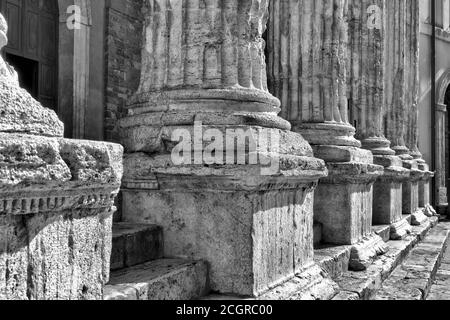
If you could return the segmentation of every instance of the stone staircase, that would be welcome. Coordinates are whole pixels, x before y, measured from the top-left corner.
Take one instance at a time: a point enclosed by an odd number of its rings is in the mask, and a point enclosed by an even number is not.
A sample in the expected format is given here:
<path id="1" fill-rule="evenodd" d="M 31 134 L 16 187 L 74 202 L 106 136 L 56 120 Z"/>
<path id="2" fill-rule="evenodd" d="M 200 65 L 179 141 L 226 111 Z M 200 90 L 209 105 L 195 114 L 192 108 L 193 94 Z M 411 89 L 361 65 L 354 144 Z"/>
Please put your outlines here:
<path id="1" fill-rule="evenodd" d="M 434 281 L 449 241 L 450 229 L 450 222 L 439 222 L 435 216 L 421 226 L 413 226 L 412 233 L 403 240 L 393 241 L 386 241 L 389 249 L 385 255 L 378 257 L 366 271 L 360 272 L 347 271 L 347 263 L 349 254 L 345 247 L 323 248 L 316 250 L 316 262 L 324 268 L 339 286 L 341 291 L 332 300 L 422 300 L 427 298 L 431 286 Z M 376 227 L 376 231 L 383 232 L 383 227 Z"/>
<path id="2" fill-rule="evenodd" d="M 123 223 L 114 223 L 113 232 L 110 281 L 104 289 L 104 300 L 187 300 L 199 298 L 208 293 L 208 267 L 205 262 L 180 259 L 164 258 L 163 237 L 162 227 L 152 225 Z"/>
<path id="3" fill-rule="evenodd" d="M 360 272 L 348 271 L 351 246 L 319 246 L 315 251 L 315 261 L 339 287 L 338 293 L 333 300 L 421 300 L 427 298 L 433 283 L 440 274 L 438 271 L 450 238 L 450 222 L 442 222 L 438 224 L 438 220 L 435 216 L 421 226 L 412 226 L 412 233 L 403 240 L 389 241 L 389 226 L 374 226 L 374 231 L 386 241 L 389 250 L 385 255 L 378 257 L 366 271 Z M 104 300 L 182 300 L 203 299 L 211 300 L 228 299 L 225 295 L 209 295 L 208 282 L 208 267 L 207 262 L 163 257 L 163 230 L 158 226 L 142 224 L 116 223 L 113 229 L 113 244 L 110 281 L 104 290 Z M 404 218 L 410 221 L 410 215 Z M 448 257 L 450 265 L 450 252 Z"/>
<path id="4" fill-rule="evenodd" d="M 450 222 L 442 222 L 430 232 L 422 242 L 415 247 L 401 265 L 397 267 L 389 277 L 383 284 L 382 288 L 378 291 L 374 298 L 376 300 L 425 300 L 429 297 L 430 291 L 438 275 L 445 282 L 449 276 L 443 272 L 438 273 L 440 268 L 450 240 Z M 447 253 L 445 262 L 449 258 Z"/>

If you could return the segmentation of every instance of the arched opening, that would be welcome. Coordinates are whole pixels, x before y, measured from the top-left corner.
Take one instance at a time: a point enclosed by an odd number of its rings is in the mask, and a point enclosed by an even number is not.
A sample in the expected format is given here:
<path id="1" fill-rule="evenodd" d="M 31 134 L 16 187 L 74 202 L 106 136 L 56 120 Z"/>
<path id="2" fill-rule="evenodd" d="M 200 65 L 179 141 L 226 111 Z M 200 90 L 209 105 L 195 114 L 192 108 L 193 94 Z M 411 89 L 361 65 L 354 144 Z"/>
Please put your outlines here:
<path id="1" fill-rule="evenodd" d="M 21 86 L 25 88 L 38 100 L 46 107 L 56 110 L 58 109 L 58 20 L 58 4 L 57 0 L 0 0 L 0 10 L 7 20 L 9 25 L 8 36 L 9 41 L 3 52 L 5 60 L 9 62 L 16 70 L 18 73 Z"/>
<path id="2" fill-rule="evenodd" d="M 442 70 L 437 74 L 436 97 L 436 118 L 434 119 L 436 128 L 435 155 L 435 169 L 436 173 L 435 182 L 435 191 L 436 205 L 439 211 L 444 214 L 448 207 L 448 189 L 450 185 L 450 156 L 449 152 L 450 148 L 450 117 L 449 113 L 450 93 L 450 69 Z"/>

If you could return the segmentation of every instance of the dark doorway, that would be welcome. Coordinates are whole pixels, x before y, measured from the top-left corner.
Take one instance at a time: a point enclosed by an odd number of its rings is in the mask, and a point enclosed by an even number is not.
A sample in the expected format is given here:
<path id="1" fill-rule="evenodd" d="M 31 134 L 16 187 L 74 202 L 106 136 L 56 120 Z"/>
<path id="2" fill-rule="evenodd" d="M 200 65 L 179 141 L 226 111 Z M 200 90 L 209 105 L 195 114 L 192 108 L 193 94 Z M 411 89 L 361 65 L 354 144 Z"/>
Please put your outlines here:
<path id="1" fill-rule="evenodd" d="M 4 49 L 5 60 L 13 66 L 18 73 L 20 82 L 23 87 L 30 91 L 30 93 L 46 107 L 57 110 L 58 96 L 58 88 L 57 90 L 58 78 L 58 5 L 57 0 L 0 0 L 0 12 L 4 15 L 8 22 L 8 44 Z"/>
<path id="2" fill-rule="evenodd" d="M 19 76 L 19 80 L 20 86 L 28 91 L 34 98 L 38 99 L 38 68 L 39 66 L 37 61 L 10 54 L 6 54 L 5 57 L 9 64 L 14 67 Z"/>

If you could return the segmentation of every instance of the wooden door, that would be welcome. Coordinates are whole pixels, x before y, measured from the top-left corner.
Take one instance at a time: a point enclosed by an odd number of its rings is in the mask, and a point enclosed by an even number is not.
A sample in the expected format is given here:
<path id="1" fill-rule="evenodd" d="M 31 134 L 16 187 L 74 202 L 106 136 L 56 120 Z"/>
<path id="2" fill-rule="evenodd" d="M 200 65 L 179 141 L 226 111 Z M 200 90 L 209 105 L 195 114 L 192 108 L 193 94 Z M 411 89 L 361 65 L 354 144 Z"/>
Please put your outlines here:
<path id="1" fill-rule="evenodd" d="M 32 87 L 28 88 L 44 106 L 56 110 L 57 106 L 58 48 L 58 7 L 57 0 L 0 0 L 0 10 L 8 21 L 9 28 L 8 35 L 9 42 L 4 51 L 5 57 L 18 71 L 24 83 L 32 83 Z"/>

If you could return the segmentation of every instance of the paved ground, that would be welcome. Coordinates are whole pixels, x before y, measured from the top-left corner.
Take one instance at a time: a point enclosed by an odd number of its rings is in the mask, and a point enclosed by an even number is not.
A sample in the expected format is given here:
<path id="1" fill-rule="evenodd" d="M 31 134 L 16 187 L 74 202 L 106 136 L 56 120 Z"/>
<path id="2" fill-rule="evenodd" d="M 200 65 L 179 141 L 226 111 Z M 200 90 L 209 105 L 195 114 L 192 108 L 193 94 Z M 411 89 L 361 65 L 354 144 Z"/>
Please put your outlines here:
<path id="1" fill-rule="evenodd" d="M 436 275 L 435 281 L 434 281 L 429 294 L 427 300 L 450 300 L 450 245 L 446 251 L 442 260 L 442 263 Z"/>

